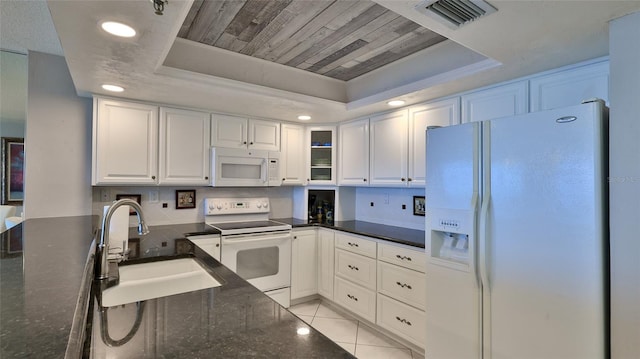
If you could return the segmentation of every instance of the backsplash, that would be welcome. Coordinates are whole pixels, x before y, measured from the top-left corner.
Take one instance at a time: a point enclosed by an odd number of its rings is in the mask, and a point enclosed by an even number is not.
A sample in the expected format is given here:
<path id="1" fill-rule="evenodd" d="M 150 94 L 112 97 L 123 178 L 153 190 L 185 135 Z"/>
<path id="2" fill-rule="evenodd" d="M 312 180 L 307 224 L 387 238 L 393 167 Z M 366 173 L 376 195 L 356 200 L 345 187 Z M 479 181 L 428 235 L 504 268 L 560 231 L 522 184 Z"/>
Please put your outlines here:
<path id="1" fill-rule="evenodd" d="M 93 203 L 92 214 L 101 215 L 104 207 L 116 199 L 116 194 L 141 194 L 141 200 L 146 222 L 150 225 L 162 225 L 186 223 L 196 223 L 204 221 L 204 198 L 211 197 L 223 198 L 238 197 L 269 197 L 271 206 L 271 218 L 281 218 L 292 217 L 292 187 L 248 188 L 178 187 L 126 187 L 93 187 Z M 175 190 L 196 189 L 196 208 L 190 209 L 176 209 Z M 135 216 L 130 216 L 130 225 L 135 226 L 137 221 Z M 102 201 L 102 194 L 107 194 L 108 201 Z M 158 201 L 150 202 L 150 198 L 154 197 L 156 193 Z M 167 207 L 163 208 L 165 202 Z"/>
<path id="2" fill-rule="evenodd" d="M 413 214 L 413 196 L 424 196 L 425 193 L 424 188 L 392 188 L 360 187 L 356 189 L 356 219 L 358 220 L 413 229 L 424 230 L 425 226 L 425 216 L 418 216 Z M 406 209 L 402 209 L 402 205 L 406 205 Z M 372 201 L 374 205 L 371 206 Z"/>
<path id="3" fill-rule="evenodd" d="M 204 221 L 204 198 L 211 197 L 223 198 L 238 197 L 269 197 L 271 205 L 271 218 L 287 218 L 293 216 L 293 187 L 284 186 L 280 187 L 254 188 L 204 187 L 119 187 L 93 187 L 93 214 L 100 216 L 103 212 L 103 207 L 115 200 L 117 194 L 141 194 L 141 203 L 147 223 L 151 225 L 163 225 L 187 223 L 196 223 Z M 424 196 L 424 189 L 360 187 L 356 189 L 355 216 L 357 220 L 421 230 L 425 229 L 425 217 L 413 215 L 413 196 Z M 175 190 L 196 189 L 196 209 L 176 209 Z M 130 216 L 130 226 L 135 226 L 137 221 L 135 216 Z M 157 194 L 157 201 L 152 202 L 149 200 Z M 102 201 L 103 193 L 107 196 L 108 201 Z M 406 205 L 406 209 L 402 209 L 402 204 Z M 167 207 L 163 208 L 165 202 Z"/>

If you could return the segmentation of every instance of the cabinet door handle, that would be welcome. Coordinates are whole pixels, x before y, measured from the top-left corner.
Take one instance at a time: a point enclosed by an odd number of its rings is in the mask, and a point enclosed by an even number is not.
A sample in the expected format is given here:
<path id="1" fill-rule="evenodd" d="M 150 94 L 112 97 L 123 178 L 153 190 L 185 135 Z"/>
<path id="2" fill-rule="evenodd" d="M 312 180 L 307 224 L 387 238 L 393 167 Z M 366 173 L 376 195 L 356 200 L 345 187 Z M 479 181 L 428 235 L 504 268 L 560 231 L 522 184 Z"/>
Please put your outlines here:
<path id="1" fill-rule="evenodd" d="M 403 288 L 407 288 L 411 290 L 412 289 L 411 285 L 405 283 L 397 282 L 396 283 L 397 285 Z"/>
<path id="2" fill-rule="evenodd" d="M 406 256 L 396 255 L 397 258 L 401 260 L 412 261 L 411 257 Z"/>
<path id="3" fill-rule="evenodd" d="M 250 141 L 250 145 L 253 145 L 255 143 L 251 142 Z"/>
<path id="4" fill-rule="evenodd" d="M 396 319 L 402 323 L 406 324 L 406 325 L 410 326 L 412 325 L 411 322 L 403 318 L 401 318 L 397 316 L 396 315 Z"/>
<path id="5" fill-rule="evenodd" d="M 245 141 L 243 141 L 243 144 L 246 145 L 248 143 Z"/>
<path id="6" fill-rule="evenodd" d="M 154 176 L 150 177 L 154 180 L 156 179 L 156 176 Z"/>
<path id="7" fill-rule="evenodd" d="M 401 181 L 404 182 L 405 180 L 405 178 L 401 178 Z"/>
<path id="8" fill-rule="evenodd" d="M 352 247 L 358 247 L 360 246 L 356 243 L 348 242 L 348 245 Z"/>
<path id="9" fill-rule="evenodd" d="M 362 180 L 365 182 L 368 180 L 365 178 Z"/>
<path id="10" fill-rule="evenodd" d="M 412 181 L 412 178 L 408 178 L 407 181 L 410 182 Z"/>
<path id="11" fill-rule="evenodd" d="M 353 301 L 358 301 L 358 298 L 352 295 L 348 294 L 347 293 L 347 297 L 350 299 L 355 300 Z"/>
<path id="12" fill-rule="evenodd" d="M 208 180 L 210 178 L 207 176 L 205 176 L 205 180 Z"/>
<path id="13" fill-rule="evenodd" d="M 349 264 L 348 267 L 349 269 L 359 271 L 359 268 L 357 266 L 353 266 Z"/>
<path id="14" fill-rule="evenodd" d="M 215 246 L 217 247 L 220 247 L 220 244 L 218 243 L 217 242 Z"/>

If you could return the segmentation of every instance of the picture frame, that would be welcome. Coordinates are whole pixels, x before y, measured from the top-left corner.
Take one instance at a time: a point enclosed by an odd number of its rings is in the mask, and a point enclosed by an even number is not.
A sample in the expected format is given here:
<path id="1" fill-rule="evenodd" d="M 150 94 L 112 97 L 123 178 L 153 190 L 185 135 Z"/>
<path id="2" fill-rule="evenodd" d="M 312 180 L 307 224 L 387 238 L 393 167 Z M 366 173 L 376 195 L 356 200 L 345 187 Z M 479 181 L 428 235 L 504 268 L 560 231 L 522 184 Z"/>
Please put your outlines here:
<path id="1" fill-rule="evenodd" d="M 425 196 L 413 196 L 413 214 L 417 216 L 425 216 L 425 211 L 426 207 L 425 200 Z"/>
<path id="2" fill-rule="evenodd" d="M 24 138 L 2 137 L 2 193 L 1 204 L 6 205 L 22 205 L 24 197 Z"/>
<path id="3" fill-rule="evenodd" d="M 141 195 L 139 194 L 117 194 L 116 196 L 116 200 L 125 199 L 131 199 L 135 201 L 140 205 L 141 205 Z M 129 215 L 132 216 L 136 215 L 136 212 L 132 209 L 129 210 Z"/>
<path id="4" fill-rule="evenodd" d="M 176 190 L 176 209 L 191 209 L 196 208 L 196 190 Z"/>

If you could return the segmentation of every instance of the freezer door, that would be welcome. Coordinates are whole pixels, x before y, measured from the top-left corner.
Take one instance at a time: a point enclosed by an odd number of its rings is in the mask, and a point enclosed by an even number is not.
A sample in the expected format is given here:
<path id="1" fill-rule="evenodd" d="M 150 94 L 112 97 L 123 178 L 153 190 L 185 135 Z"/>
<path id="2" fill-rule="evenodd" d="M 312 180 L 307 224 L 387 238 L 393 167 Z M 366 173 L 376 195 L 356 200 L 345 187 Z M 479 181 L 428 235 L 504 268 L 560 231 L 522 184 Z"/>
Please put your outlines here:
<path id="1" fill-rule="evenodd" d="M 596 103 L 485 122 L 483 130 L 483 153 L 490 166 L 484 165 L 484 207 L 486 211 L 484 229 L 480 236 L 485 239 L 480 255 L 480 260 L 487 268 L 484 284 L 484 357 L 493 359 L 584 358 L 604 358 L 606 330 L 605 313 L 605 262 L 606 249 L 604 185 L 606 181 L 604 157 L 602 107 Z"/>
<path id="2" fill-rule="evenodd" d="M 480 145 L 480 122 L 427 130 L 426 197 L 426 228 L 425 248 L 427 256 L 426 283 L 427 290 L 426 303 L 426 358 L 481 358 L 481 288 L 476 266 L 475 233 L 478 202 L 480 169 L 479 155 Z"/>

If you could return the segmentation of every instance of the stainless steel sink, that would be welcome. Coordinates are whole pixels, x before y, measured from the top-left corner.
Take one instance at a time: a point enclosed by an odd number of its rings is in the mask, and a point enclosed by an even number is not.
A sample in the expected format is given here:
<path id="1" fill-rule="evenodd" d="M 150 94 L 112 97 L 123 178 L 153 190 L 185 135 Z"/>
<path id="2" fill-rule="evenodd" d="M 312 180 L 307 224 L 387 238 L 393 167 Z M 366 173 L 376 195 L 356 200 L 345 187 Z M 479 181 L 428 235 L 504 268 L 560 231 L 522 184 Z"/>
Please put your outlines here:
<path id="1" fill-rule="evenodd" d="M 115 306 L 198 290 L 222 286 L 219 282 L 213 277 L 193 258 L 182 258 L 170 260 L 119 266 L 119 284 L 106 289 L 102 292 L 102 306 L 107 307 Z"/>

